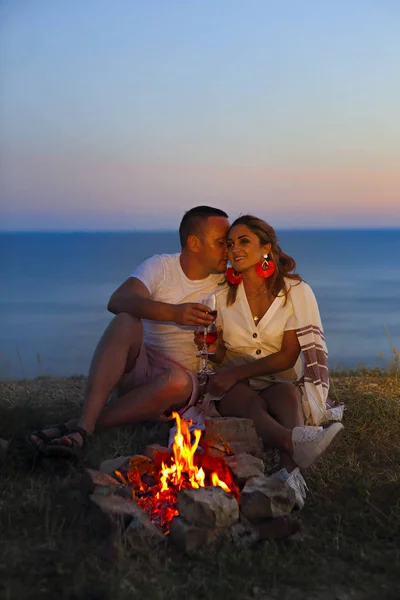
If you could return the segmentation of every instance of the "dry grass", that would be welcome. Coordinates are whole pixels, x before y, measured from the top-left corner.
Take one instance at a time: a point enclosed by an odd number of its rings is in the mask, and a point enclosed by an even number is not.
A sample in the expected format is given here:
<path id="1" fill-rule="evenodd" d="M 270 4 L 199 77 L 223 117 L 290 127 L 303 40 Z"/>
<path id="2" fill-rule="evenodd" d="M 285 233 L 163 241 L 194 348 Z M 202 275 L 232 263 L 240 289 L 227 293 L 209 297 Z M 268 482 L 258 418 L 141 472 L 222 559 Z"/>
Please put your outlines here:
<path id="1" fill-rule="evenodd" d="M 58 422 L 78 414 L 85 380 L 81 377 L 60 380 L 41 378 L 35 380 L 0 384 L 0 436 L 13 441 L 0 475 L 1 502 L 0 541 L 0 596 L 8 599 L 57 598 L 94 600 L 139 598 L 160 599 L 168 598 L 247 599 L 299 598 L 333 600 L 398 598 L 400 562 L 399 550 L 400 528 L 399 492 L 400 488 L 400 393 L 397 375 L 368 371 L 341 375 L 333 378 L 333 393 L 348 406 L 345 415 L 346 430 L 342 440 L 307 477 L 311 492 L 301 518 L 308 534 L 301 543 L 282 544 L 267 542 L 252 550 L 239 550 L 225 543 L 213 552 L 207 551 L 194 558 L 187 558 L 170 545 L 156 552 L 145 546 L 135 547 L 119 536 L 112 535 L 105 523 L 91 507 L 80 490 L 81 473 L 66 463 L 44 462 L 34 464 L 22 441 L 24 432 L 51 422 Z M 168 430 L 164 424 L 146 427 L 126 428 L 98 436 L 91 441 L 88 463 L 94 467 L 104 458 L 120 454 L 140 452 L 147 443 L 166 441 Z"/>

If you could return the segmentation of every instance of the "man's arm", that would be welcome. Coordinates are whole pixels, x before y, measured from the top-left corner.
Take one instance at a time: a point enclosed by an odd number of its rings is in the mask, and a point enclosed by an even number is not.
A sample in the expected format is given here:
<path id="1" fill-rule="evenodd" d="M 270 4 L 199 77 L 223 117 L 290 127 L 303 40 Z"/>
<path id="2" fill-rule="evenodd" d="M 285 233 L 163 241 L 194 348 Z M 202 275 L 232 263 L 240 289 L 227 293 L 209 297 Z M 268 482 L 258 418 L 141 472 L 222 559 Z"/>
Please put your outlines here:
<path id="1" fill-rule="evenodd" d="M 197 325 L 208 325 L 213 322 L 213 317 L 208 314 L 208 307 L 204 305 L 195 303 L 186 303 L 176 305 L 152 300 L 149 291 L 142 281 L 134 277 L 129 277 L 112 295 L 108 304 L 108 310 L 114 314 L 118 314 L 122 312 L 128 313 L 138 318 L 159 321 L 170 321 L 182 325 L 194 326 Z"/>

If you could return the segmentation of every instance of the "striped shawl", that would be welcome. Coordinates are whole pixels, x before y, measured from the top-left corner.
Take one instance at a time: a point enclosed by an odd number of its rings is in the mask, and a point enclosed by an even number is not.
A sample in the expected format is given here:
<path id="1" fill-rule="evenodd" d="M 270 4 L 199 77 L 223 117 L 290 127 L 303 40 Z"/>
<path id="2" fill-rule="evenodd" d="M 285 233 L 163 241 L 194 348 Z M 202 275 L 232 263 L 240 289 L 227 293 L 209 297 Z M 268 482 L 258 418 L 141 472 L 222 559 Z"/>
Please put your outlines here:
<path id="1" fill-rule="evenodd" d="M 302 352 L 303 364 L 303 373 L 297 383 L 302 393 L 302 404 L 304 414 L 307 424 L 318 426 L 326 422 L 341 420 L 343 413 L 344 406 L 332 406 L 328 398 L 329 385 L 328 354 L 326 343 L 317 302 L 314 293 L 308 285 L 299 285 L 293 284 L 290 289 L 290 298 L 293 307 L 295 319 L 295 329 Z"/>

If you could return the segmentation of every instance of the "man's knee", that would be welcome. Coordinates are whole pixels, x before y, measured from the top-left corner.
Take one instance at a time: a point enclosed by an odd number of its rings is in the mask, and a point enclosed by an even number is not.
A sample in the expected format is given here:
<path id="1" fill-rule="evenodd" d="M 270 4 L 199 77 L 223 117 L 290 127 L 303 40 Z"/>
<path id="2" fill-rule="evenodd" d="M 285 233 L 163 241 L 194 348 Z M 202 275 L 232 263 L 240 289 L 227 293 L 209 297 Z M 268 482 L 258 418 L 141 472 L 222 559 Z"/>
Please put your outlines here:
<path id="1" fill-rule="evenodd" d="M 124 371 L 127 373 L 133 370 L 142 345 L 143 337 L 143 326 L 141 320 L 127 313 L 122 312 L 115 316 L 110 323 L 100 343 L 105 344 L 110 348 L 114 348 L 118 352 L 125 352 L 127 357 Z"/>
<path id="2" fill-rule="evenodd" d="M 127 339 L 137 339 L 137 337 L 143 335 L 143 328 L 142 321 L 138 318 L 134 316 L 124 312 L 123 312 L 116 315 L 112 320 L 110 326 L 113 332 Z"/>
<path id="3" fill-rule="evenodd" d="M 184 400 L 188 399 L 191 395 L 193 388 L 193 383 L 191 378 L 189 374 L 182 368 L 173 366 L 168 372 L 166 381 L 168 388 L 168 396 L 175 398 L 178 400 Z"/>
<path id="4" fill-rule="evenodd" d="M 165 398 L 166 404 L 173 402 L 183 402 L 189 399 L 193 390 L 193 382 L 188 372 L 181 368 L 173 366 L 161 376 L 165 387 Z"/>

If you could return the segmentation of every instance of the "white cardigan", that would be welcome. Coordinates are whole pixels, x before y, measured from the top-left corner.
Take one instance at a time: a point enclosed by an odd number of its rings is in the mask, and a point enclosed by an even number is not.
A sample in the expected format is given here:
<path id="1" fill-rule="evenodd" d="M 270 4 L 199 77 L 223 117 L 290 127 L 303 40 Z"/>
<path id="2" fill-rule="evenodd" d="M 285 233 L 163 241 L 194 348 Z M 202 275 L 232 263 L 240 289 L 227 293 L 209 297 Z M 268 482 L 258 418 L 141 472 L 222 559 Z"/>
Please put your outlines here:
<path id="1" fill-rule="evenodd" d="M 301 347 L 301 354 L 294 368 L 283 372 L 250 379 L 249 384 L 254 390 L 260 390 L 274 383 L 282 381 L 295 383 L 301 389 L 303 410 L 306 422 L 311 425 L 319 425 L 323 422 L 342 419 L 343 407 L 330 408 L 327 404 L 329 387 L 328 364 L 328 354 L 317 302 L 314 293 L 308 284 L 289 279 L 284 279 L 289 292 L 286 304 L 284 295 L 279 295 L 273 302 L 256 327 L 248 303 L 243 284 L 239 284 L 235 304 L 226 306 L 227 290 L 218 295 L 218 320 L 223 330 L 223 338 L 227 348 L 227 354 L 222 366 L 232 366 L 254 361 L 279 351 L 281 347 L 284 331 L 295 330 Z"/>

